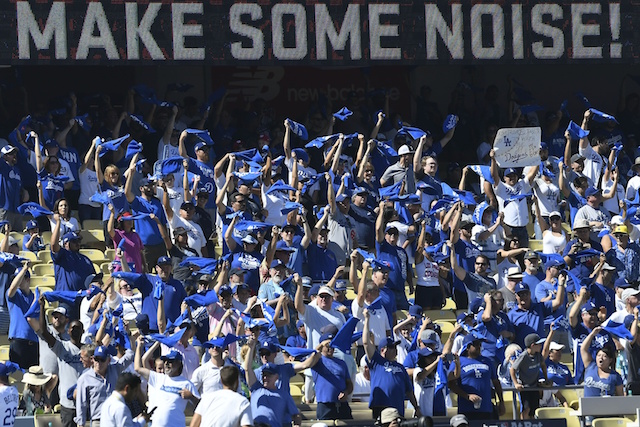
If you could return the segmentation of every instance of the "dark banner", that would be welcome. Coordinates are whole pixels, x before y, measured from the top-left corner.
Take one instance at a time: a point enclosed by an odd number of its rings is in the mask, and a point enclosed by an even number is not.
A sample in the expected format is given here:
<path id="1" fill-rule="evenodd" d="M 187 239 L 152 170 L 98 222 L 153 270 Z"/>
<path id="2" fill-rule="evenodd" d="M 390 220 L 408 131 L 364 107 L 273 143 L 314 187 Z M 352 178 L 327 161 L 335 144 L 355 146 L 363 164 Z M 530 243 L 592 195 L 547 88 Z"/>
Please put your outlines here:
<path id="1" fill-rule="evenodd" d="M 461 1 L 441 0 L 429 2 L 376 2 L 364 0 L 296 1 L 261 0 L 251 3 L 233 2 L 228 0 L 139 2 L 117 0 L 88 1 L 4 0 L 0 6 L 0 64 L 133 64 L 203 63 L 213 65 L 304 65 L 337 66 L 500 63 L 587 63 L 606 62 L 636 63 L 640 54 L 639 36 L 640 14 L 633 0 L 610 3 L 606 1 L 543 1 L 531 0 Z"/>

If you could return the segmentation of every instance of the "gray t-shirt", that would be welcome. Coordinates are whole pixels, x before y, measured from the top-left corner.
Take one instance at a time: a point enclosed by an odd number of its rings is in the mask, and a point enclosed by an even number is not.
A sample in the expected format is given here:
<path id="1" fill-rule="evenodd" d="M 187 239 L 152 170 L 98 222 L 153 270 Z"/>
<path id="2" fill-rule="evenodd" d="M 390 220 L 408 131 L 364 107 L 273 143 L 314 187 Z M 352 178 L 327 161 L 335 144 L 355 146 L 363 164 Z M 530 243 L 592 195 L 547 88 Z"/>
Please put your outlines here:
<path id="1" fill-rule="evenodd" d="M 405 193 L 408 194 L 415 193 L 416 189 L 413 167 L 411 163 L 406 169 L 397 162 L 386 169 L 380 180 L 385 182 L 385 186 L 395 185 L 399 182 L 405 181 Z"/>
<path id="2" fill-rule="evenodd" d="M 58 359 L 59 385 L 59 390 L 60 402 L 63 407 L 71 409 L 75 409 L 75 401 L 67 399 L 67 390 L 77 384 L 77 380 L 85 369 L 82 364 L 80 356 L 80 348 L 76 347 L 71 341 L 63 341 L 57 340 L 51 349 Z"/>
<path id="3" fill-rule="evenodd" d="M 329 216 L 328 226 L 329 232 L 327 237 L 328 241 L 328 248 L 334 253 L 338 265 L 345 265 L 347 259 L 350 255 L 354 248 L 353 242 L 356 233 L 355 226 L 355 221 L 348 215 L 344 215 L 337 207 L 334 214 Z"/>
<path id="4" fill-rule="evenodd" d="M 525 350 L 519 355 L 513 363 L 512 366 L 516 372 L 517 377 L 524 386 L 537 386 L 540 375 L 539 376 L 542 361 L 542 357 L 541 353 L 529 354 L 529 352 Z"/>
<path id="5" fill-rule="evenodd" d="M 58 374 L 58 361 L 56 356 L 50 348 L 44 339 L 39 339 L 39 364 L 43 369 L 44 373 Z M 62 341 L 66 341 L 70 339 L 69 335 L 66 331 L 62 334 L 59 334 L 57 330 L 52 326 L 48 324 L 48 329 L 51 334 L 58 339 Z"/>

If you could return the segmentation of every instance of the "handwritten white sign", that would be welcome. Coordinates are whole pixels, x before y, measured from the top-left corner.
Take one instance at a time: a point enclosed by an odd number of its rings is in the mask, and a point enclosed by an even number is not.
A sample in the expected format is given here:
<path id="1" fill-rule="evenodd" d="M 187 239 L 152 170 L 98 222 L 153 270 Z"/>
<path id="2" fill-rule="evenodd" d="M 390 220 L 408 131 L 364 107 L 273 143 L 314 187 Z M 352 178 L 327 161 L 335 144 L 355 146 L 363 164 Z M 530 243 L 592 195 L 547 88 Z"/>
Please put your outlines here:
<path id="1" fill-rule="evenodd" d="M 540 163 L 540 158 L 539 154 L 541 138 L 541 127 L 529 127 L 527 128 L 504 128 L 498 130 L 493 146 L 497 163 L 500 168 L 533 166 Z"/>

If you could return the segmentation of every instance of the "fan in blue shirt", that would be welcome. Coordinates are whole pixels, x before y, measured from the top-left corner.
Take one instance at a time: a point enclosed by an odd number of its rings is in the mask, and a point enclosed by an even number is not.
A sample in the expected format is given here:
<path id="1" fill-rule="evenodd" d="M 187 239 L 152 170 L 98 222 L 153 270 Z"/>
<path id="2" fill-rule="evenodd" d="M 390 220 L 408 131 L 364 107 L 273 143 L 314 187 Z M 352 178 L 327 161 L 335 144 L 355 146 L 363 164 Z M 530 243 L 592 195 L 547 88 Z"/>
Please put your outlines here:
<path id="1" fill-rule="evenodd" d="M 373 413 L 373 420 L 377 418 L 385 407 L 392 407 L 397 409 L 401 416 L 404 416 L 404 398 L 408 398 L 415 409 L 414 417 L 420 417 L 420 413 L 413 389 L 413 384 L 404 367 L 396 361 L 398 341 L 394 341 L 390 338 L 383 338 L 378 344 L 377 350 L 371 338 L 369 323 L 370 319 L 370 313 L 366 308 L 363 313 L 365 318 L 362 337 L 371 377 L 371 392 L 369 405 Z"/>

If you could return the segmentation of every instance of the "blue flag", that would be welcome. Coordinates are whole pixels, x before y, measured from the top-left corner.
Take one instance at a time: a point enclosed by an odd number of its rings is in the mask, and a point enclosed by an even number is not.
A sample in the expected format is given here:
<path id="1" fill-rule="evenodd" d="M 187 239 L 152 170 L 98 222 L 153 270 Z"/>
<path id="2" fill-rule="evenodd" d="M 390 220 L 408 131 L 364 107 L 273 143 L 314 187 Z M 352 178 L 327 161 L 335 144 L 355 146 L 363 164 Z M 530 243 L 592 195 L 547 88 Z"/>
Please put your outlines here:
<path id="1" fill-rule="evenodd" d="M 246 162 L 252 161 L 258 163 L 260 163 L 264 160 L 256 148 L 247 150 L 235 153 L 236 160 L 237 159 L 248 161 Z"/>
<path id="2" fill-rule="evenodd" d="M 89 132 L 91 128 L 91 125 L 87 119 L 89 118 L 89 114 L 88 113 L 83 115 L 74 117 L 74 120 L 84 131 Z"/>
<path id="3" fill-rule="evenodd" d="M 21 205 L 17 208 L 18 212 L 23 215 L 29 214 L 36 218 L 45 215 L 53 215 L 53 212 L 43 207 L 37 203 L 33 202 L 28 202 Z"/>
<path id="4" fill-rule="evenodd" d="M 25 314 L 25 318 L 39 318 L 40 314 L 40 307 L 39 303 L 40 295 L 39 287 L 36 287 L 35 291 L 34 292 L 34 299 L 31 304 L 29 308 Z"/>
<path id="5" fill-rule="evenodd" d="M 582 129 L 579 125 L 572 121 L 571 120 L 566 130 L 568 131 L 572 139 L 581 139 L 587 137 L 591 131 Z"/>
<path id="6" fill-rule="evenodd" d="M 339 349 L 345 353 L 349 353 L 351 348 L 352 340 L 351 340 L 355 329 L 360 320 L 355 317 L 351 317 L 345 323 L 339 330 L 335 335 L 331 342 L 332 346 Z"/>
<path id="7" fill-rule="evenodd" d="M 208 290 L 203 294 L 197 293 L 193 295 L 189 296 L 184 299 L 184 302 L 192 308 L 205 307 L 209 305 L 213 304 L 219 301 L 218 297 L 214 290 Z"/>
<path id="8" fill-rule="evenodd" d="M 307 130 L 305 126 L 288 118 L 286 119 L 288 122 L 292 132 L 302 139 L 307 141 L 308 137 L 308 133 Z"/>
<path id="9" fill-rule="evenodd" d="M 370 263 L 375 259 L 375 255 L 364 250 L 360 248 L 356 248 L 356 251 L 363 256 L 364 260 Z"/>
<path id="10" fill-rule="evenodd" d="M 164 175 L 180 172 L 183 168 L 183 164 L 184 158 L 180 156 L 172 156 L 160 162 L 160 172 Z"/>
<path id="11" fill-rule="evenodd" d="M 281 210 L 281 214 L 285 215 L 291 212 L 296 211 L 300 212 L 303 207 L 300 203 L 288 201 Z"/>
<path id="12" fill-rule="evenodd" d="M 136 141 L 132 140 L 128 144 L 126 153 L 125 158 L 129 158 L 133 157 L 136 153 L 138 153 L 142 152 L 142 145 Z M 137 162 L 136 164 L 136 169 L 137 167 Z"/>
<path id="13" fill-rule="evenodd" d="M 90 289 L 86 290 L 72 291 L 50 291 L 43 294 L 45 298 L 49 302 L 58 302 L 65 303 L 69 305 L 74 305 L 78 301 L 86 297 L 86 298 L 90 299 L 99 294 L 104 292 L 98 287 L 93 284 Z"/>
<path id="14" fill-rule="evenodd" d="M 145 337 L 150 340 L 159 342 L 165 345 L 170 348 L 174 347 L 180 340 L 184 334 L 187 328 L 183 328 L 169 336 L 162 334 L 156 333 L 158 334 L 152 334 Z"/>
<path id="15" fill-rule="evenodd" d="M 469 168 L 471 170 L 483 178 L 491 184 L 495 184 L 495 182 L 491 174 L 490 170 L 490 166 L 480 165 L 470 165 Z"/>
<path id="16" fill-rule="evenodd" d="M 214 339 L 211 339 L 203 344 L 204 348 L 218 347 L 223 349 L 227 347 L 231 344 L 239 340 L 239 337 L 233 334 L 229 333 L 223 337 L 219 337 Z"/>
<path id="17" fill-rule="evenodd" d="M 413 139 L 418 139 L 422 137 L 427 135 L 427 132 L 423 131 L 423 130 L 416 127 L 403 126 L 398 130 L 397 135 L 404 136 L 408 135 L 409 136 Z"/>
<path id="18" fill-rule="evenodd" d="M 324 175 L 322 174 L 318 174 L 314 175 L 311 175 L 308 180 L 304 183 L 302 189 L 302 193 L 306 193 L 310 187 L 311 187 L 317 183 Z"/>
<path id="19" fill-rule="evenodd" d="M 559 316 L 553 320 L 553 325 L 552 329 L 555 330 L 569 330 L 570 328 L 569 320 L 563 315 Z"/>
<path id="20" fill-rule="evenodd" d="M 379 191 L 380 198 L 384 199 L 397 195 L 400 191 L 402 185 L 402 181 L 399 182 L 393 185 L 385 187 L 381 187 L 378 191 Z"/>

